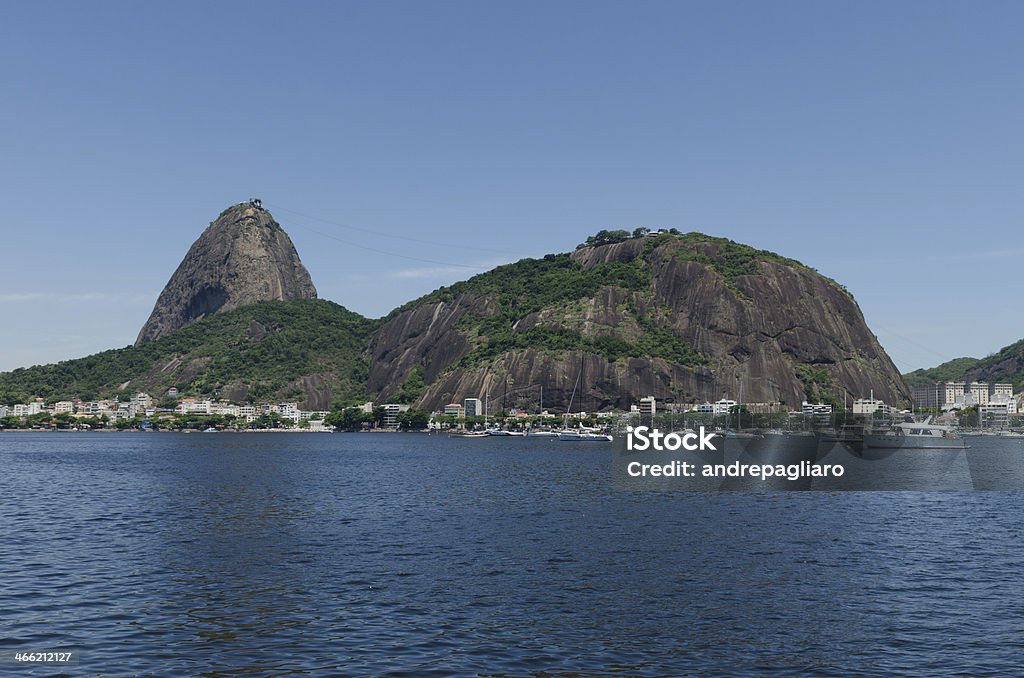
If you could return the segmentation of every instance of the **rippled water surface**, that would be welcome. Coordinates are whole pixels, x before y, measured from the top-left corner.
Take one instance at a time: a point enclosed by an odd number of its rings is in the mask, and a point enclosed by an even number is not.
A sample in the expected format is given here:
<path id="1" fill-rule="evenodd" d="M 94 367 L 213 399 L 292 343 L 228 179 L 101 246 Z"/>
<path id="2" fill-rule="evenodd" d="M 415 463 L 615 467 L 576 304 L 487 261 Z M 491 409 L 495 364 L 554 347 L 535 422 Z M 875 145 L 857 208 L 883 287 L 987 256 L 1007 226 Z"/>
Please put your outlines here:
<path id="1" fill-rule="evenodd" d="M 70 675 L 354 675 L 398 673 L 413 675 L 566 675 L 795 674 L 1009 675 L 1024 666 L 1024 494 L 1007 492 L 626 493 L 612 490 L 609 449 L 542 440 L 463 440 L 408 434 L 62 434 L 0 433 L 0 650 L 77 647 L 81 659 Z M 7 666 L 0 675 L 52 675 L 56 669 Z"/>

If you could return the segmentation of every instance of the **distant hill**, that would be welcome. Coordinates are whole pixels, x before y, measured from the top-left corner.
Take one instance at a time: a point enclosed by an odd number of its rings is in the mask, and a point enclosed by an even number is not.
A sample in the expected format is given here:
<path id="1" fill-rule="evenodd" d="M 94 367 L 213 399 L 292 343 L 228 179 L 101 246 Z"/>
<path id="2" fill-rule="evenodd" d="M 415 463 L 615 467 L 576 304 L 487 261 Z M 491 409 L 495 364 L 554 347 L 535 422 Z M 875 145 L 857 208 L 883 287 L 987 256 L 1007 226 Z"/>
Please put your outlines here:
<path id="1" fill-rule="evenodd" d="M 904 375 L 908 383 L 915 385 L 924 385 L 942 381 L 951 381 L 1013 383 L 1015 392 L 1024 391 L 1024 339 L 1005 347 L 995 353 L 984 358 L 958 358 L 933 368 L 918 370 Z"/>
<path id="2" fill-rule="evenodd" d="M 364 353 L 369 337 L 379 324 L 323 299 L 255 303 L 226 313 L 204 318 L 159 339 L 74 360 L 0 373 L 0 402 L 26 402 L 32 395 L 53 400 L 80 397 L 86 399 L 116 395 L 128 396 L 139 390 L 160 398 L 172 385 L 186 394 L 209 394 L 240 402 L 248 400 L 303 400 L 309 409 L 327 409 L 336 399 L 358 401 L 365 399 L 365 381 L 368 368 Z"/>

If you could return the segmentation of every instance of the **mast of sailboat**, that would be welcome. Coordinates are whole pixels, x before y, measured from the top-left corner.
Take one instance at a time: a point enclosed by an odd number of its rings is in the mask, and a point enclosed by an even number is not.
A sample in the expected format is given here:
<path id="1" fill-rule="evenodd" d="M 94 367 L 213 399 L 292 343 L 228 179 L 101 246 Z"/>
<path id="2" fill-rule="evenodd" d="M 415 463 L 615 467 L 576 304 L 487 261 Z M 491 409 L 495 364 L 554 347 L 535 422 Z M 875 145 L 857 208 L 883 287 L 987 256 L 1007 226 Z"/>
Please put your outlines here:
<path id="1" fill-rule="evenodd" d="M 568 429 L 568 418 L 571 412 L 572 405 L 576 391 L 579 385 L 582 374 L 583 361 L 581 356 L 581 368 L 577 375 L 577 379 L 570 397 L 570 399 L 563 422 L 563 428 Z"/>
<path id="2" fill-rule="evenodd" d="M 742 417 L 743 389 L 743 385 L 742 378 L 737 374 L 738 390 L 739 402 L 737 406 L 737 429 L 738 431 L 742 429 L 741 417 Z"/>

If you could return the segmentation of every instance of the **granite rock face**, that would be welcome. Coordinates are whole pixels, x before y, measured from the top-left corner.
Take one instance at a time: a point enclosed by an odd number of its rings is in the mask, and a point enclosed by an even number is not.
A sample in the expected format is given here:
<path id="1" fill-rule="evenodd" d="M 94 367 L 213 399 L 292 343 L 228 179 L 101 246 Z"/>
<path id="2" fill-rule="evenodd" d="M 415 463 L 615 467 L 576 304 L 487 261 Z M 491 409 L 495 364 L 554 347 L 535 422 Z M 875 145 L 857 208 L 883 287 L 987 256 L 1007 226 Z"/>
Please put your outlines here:
<path id="1" fill-rule="evenodd" d="M 569 257 L 577 272 L 600 266 L 636 266 L 643 276 L 637 285 L 607 284 L 584 298 L 518 313 L 514 301 L 503 308 L 497 296 L 466 284 L 452 298 L 430 299 L 392 314 L 377 332 L 370 344 L 369 396 L 381 403 L 400 390 L 414 369 L 421 369 L 425 387 L 416 404 L 431 411 L 470 397 L 490 397 L 492 413 L 501 407 L 495 400 L 506 400 L 506 406 L 535 411 L 540 404 L 563 412 L 578 381 L 573 410 L 627 409 L 645 395 L 678 402 L 714 401 L 725 396 L 746 402 L 799 404 L 804 400 L 841 403 L 870 394 L 891 404 L 909 403 L 909 391 L 898 371 L 868 327 L 852 295 L 839 284 L 794 261 L 717 238 L 690 234 L 675 238 L 633 238 L 620 243 L 580 248 Z M 530 331 L 572 332 L 585 344 L 600 339 L 651 347 L 653 341 L 677 341 L 693 349 L 700 358 L 686 362 L 638 353 L 613 356 L 584 348 L 561 350 L 515 343 L 516 334 Z M 511 321 L 511 336 L 501 340 L 512 348 L 493 355 L 481 350 L 491 340 L 484 331 L 500 318 Z"/>
<path id="2" fill-rule="evenodd" d="M 262 301 L 317 298 L 316 290 L 289 237 L 266 210 L 250 203 L 243 203 L 226 209 L 195 241 L 161 293 L 149 318 L 138 335 L 136 345 L 162 337 L 201 318 Z"/>

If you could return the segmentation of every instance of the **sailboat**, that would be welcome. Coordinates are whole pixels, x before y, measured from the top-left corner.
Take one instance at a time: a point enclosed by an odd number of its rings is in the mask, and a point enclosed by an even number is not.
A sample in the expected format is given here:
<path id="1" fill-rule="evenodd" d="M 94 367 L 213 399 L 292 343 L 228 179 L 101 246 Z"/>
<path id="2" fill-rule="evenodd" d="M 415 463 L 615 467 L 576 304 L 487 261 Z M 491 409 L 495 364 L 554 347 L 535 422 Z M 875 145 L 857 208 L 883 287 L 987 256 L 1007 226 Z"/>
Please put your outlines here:
<path id="1" fill-rule="evenodd" d="M 558 438 L 560 441 L 583 442 L 612 442 L 613 438 L 610 434 L 600 433 L 595 429 L 582 426 L 582 422 L 575 430 L 568 427 L 568 418 L 571 411 L 573 400 L 581 379 L 583 370 L 582 357 L 581 359 L 581 367 L 579 372 L 577 378 L 563 422 L 563 430 L 558 433 Z"/>

